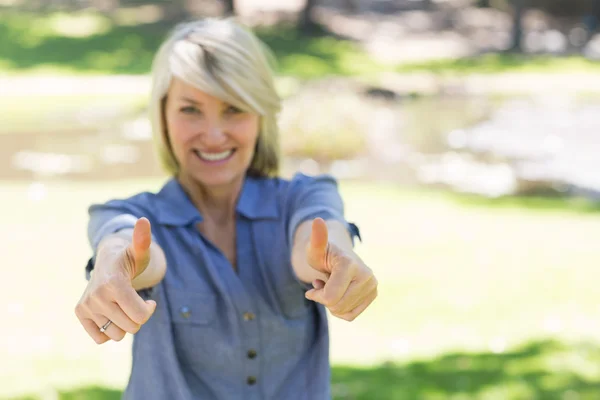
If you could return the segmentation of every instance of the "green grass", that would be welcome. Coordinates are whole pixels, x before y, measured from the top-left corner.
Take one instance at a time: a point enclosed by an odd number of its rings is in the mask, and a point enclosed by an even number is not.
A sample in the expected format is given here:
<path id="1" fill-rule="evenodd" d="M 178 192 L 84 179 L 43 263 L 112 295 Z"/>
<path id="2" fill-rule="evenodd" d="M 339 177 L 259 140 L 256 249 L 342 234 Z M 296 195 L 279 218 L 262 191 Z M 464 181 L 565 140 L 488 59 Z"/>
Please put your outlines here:
<path id="1" fill-rule="evenodd" d="M 88 12 L 77 14 L 54 13 L 42 16 L 34 14 L 7 12 L 0 14 L 0 35 L 3 39 L 3 45 L 0 49 L 0 70 L 7 74 L 143 74 L 149 73 L 153 55 L 173 26 L 162 21 L 137 25 L 120 25 L 101 15 Z M 327 75 L 349 75 L 378 72 L 382 67 L 373 61 L 352 42 L 338 40 L 324 35 L 300 36 L 293 27 L 283 26 L 276 29 L 271 28 L 257 30 L 257 34 L 272 48 L 278 61 L 280 75 L 293 76 L 300 78 L 312 78 Z"/>
<path id="2" fill-rule="evenodd" d="M 334 400 L 352 399 L 357 400 L 432 400 L 461 399 L 503 400 L 510 399 L 528 400 L 532 399 L 559 400 L 574 398 L 581 400 L 596 400 L 600 392 L 600 382 L 596 379 L 590 379 L 585 370 L 597 371 L 600 363 L 600 347 L 586 343 L 567 347 L 554 340 L 533 342 L 502 354 L 486 353 L 454 353 L 427 360 L 423 360 L 400 364 L 389 363 L 370 368 L 341 366 L 334 367 L 332 373 L 332 391 Z M 119 400 L 122 394 L 119 389 L 90 386 L 66 390 L 58 390 L 56 398 L 63 400 Z M 32 396 L 15 398 L 15 400 L 36 399 Z"/>
<path id="3" fill-rule="evenodd" d="M 345 182 L 341 187 L 349 219 L 358 223 L 364 240 L 356 249 L 374 270 L 380 282 L 379 299 L 353 323 L 331 318 L 331 356 L 334 364 L 333 387 L 337 399 L 591 399 L 600 397 L 600 317 L 598 313 L 600 301 L 597 239 L 600 235 L 600 211 L 590 202 L 537 198 L 488 200 L 428 191 L 403 191 L 390 185 Z M 0 308 L 4 328 L 0 348 L 0 399 L 30 395 L 48 399 L 55 390 L 62 392 L 60 399 L 116 399 L 127 380 L 130 364 L 130 339 L 97 347 L 89 340 L 73 314 L 73 308 L 86 285 L 82 271 L 89 254 L 85 231 L 88 204 L 161 186 L 157 179 L 100 183 L 49 182 L 44 200 L 29 200 L 27 184 L 0 182 L 4 210 L 0 232 L 7 279 L 0 281 L 0 290 L 6 300 Z"/>
<path id="4" fill-rule="evenodd" d="M 587 59 L 581 56 L 560 57 L 547 55 L 529 55 L 505 53 L 498 53 L 458 59 L 450 59 L 438 60 L 402 65 L 396 68 L 396 72 L 428 72 L 438 74 L 449 74 L 456 75 L 479 74 L 518 73 L 592 73 L 600 71 L 600 62 Z"/>

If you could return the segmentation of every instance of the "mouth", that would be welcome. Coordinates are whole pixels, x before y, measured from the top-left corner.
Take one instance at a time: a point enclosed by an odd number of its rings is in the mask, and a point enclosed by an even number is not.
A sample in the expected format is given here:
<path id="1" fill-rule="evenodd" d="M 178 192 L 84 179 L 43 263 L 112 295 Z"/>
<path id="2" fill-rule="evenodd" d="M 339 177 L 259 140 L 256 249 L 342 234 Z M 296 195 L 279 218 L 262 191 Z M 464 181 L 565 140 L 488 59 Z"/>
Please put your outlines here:
<path id="1" fill-rule="evenodd" d="M 205 162 L 214 163 L 221 162 L 227 160 L 235 153 L 236 149 L 230 149 L 225 151 L 219 152 L 206 152 L 198 150 L 194 150 L 194 152 L 201 160 Z"/>

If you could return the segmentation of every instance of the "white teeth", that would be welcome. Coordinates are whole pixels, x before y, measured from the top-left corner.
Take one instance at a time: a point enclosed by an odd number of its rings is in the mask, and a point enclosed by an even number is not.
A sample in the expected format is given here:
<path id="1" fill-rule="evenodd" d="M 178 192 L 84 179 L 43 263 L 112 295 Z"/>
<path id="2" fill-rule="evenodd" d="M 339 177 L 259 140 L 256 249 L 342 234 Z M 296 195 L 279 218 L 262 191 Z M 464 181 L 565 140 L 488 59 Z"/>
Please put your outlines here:
<path id="1" fill-rule="evenodd" d="M 230 156 L 232 154 L 233 150 L 228 150 L 223 152 L 217 153 L 208 153 L 199 151 L 195 151 L 199 157 L 208 161 L 218 161 L 223 160 Z"/>

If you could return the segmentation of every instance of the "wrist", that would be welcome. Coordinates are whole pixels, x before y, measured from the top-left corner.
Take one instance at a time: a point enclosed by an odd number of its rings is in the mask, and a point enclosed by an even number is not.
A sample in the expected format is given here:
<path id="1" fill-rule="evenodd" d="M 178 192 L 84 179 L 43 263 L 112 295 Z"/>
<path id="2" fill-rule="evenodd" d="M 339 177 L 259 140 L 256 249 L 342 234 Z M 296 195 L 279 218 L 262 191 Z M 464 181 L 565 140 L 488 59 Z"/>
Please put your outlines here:
<path id="1" fill-rule="evenodd" d="M 101 241 L 98 247 L 95 266 L 94 267 L 95 270 L 111 272 L 112 273 L 123 271 L 131 280 L 133 275 L 133 267 L 128 265 L 130 258 L 128 254 L 128 248 L 131 242 L 126 239 L 121 237 L 111 235 Z"/>

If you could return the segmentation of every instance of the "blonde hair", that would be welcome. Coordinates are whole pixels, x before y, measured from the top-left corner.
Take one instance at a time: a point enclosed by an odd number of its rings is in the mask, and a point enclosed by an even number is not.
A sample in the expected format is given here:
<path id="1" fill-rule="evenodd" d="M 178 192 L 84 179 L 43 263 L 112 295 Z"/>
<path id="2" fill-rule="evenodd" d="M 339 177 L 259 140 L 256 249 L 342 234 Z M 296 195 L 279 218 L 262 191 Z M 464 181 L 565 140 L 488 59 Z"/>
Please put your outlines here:
<path id="1" fill-rule="evenodd" d="M 171 148 L 167 130 L 164 109 L 167 93 L 174 76 L 183 81 L 242 110 L 260 115 L 260 128 L 254 156 L 247 172 L 253 176 L 275 176 L 279 170 L 279 145 L 277 121 L 277 115 L 280 110 L 281 102 L 274 85 L 273 72 L 274 58 L 271 52 L 253 33 L 230 18 L 222 19 L 209 18 L 178 25 L 159 49 L 154 59 L 152 67 L 152 89 L 149 110 L 154 140 L 162 166 L 169 174 L 176 175 L 179 171 L 179 166 Z"/>

